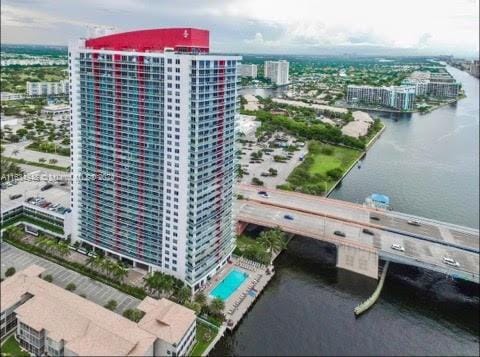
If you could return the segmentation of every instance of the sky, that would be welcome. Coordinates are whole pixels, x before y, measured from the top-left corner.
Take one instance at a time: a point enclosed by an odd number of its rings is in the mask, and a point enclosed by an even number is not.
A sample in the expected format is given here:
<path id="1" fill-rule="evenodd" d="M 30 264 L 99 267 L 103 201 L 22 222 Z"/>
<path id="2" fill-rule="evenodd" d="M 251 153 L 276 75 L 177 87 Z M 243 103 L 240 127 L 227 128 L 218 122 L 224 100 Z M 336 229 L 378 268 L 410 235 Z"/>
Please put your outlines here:
<path id="1" fill-rule="evenodd" d="M 1 43 L 67 45 L 69 40 L 86 36 L 88 27 L 101 26 L 112 26 L 119 31 L 125 31 L 146 28 L 175 27 L 196 27 L 210 30 L 212 51 L 219 52 L 280 54 L 310 54 L 315 55 L 348 53 L 370 55 L 430 55 L 443 54 L 461 57 L 479 57 L 479 0 L 254 0 L 48 0 L 2 0 L 1 13 Z"/>

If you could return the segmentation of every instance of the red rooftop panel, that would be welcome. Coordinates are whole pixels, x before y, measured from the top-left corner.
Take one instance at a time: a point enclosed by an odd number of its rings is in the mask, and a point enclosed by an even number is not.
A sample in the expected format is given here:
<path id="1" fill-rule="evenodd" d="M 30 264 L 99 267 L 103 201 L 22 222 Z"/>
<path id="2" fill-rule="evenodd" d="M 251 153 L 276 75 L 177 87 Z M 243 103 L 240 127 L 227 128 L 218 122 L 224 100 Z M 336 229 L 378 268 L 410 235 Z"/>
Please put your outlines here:
<path id="1" fill-rule="evenodd" d="M 123 50 L 133 50 L 141 52 L 150 51 L 162 51 L 166 48 L 172 48 L 176 51 L 188 51 L 197 50 L 201 52 L 209 52 L 209 31 L 200 29 L 190 28 L 165 28 L 163 29 L 156 29 L 142 30 L 113 34 L 86 40 L 86 47 L 94 49 Z"/>

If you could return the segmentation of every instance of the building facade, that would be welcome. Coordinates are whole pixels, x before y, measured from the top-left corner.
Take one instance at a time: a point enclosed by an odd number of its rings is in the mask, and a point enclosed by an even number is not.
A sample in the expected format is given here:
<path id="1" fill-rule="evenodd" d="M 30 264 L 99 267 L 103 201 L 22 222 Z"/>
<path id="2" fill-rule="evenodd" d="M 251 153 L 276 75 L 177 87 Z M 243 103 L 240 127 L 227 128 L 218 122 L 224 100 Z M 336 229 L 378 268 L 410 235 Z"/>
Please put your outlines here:
<path id="1" fill-rule="evenodd" d="M 116 313 L 42 279 L 41 275 L 46 270 L 40 266 L 32 265 L 1 282 L 2 289 L 0 314 L 1 318 L 1 339 L 13 331 L 21 347 L 35 356 L 186 356 L 195 344 L 196 330 L 196 316 L 194 311 L 167 299 L 157 300 L 147 297 L 137 306 L 144 314 L 138 323 L 131 321 Z"/>
<path id="2" fill-rule="evenodd" d="M 414 71 L 407 79 L 402 82 L 405 85 L 415 86 L 415 93 L 419 96 L 428 96 L 442 98 L 455 98 L 459 95 L 461 84 L 454 79 L 449 73 L 445 72 L 436 73 L 419 71 Z"/>
<path id="3" fill-rule="evenodd" d="M 415 101 L 415 86 L 407 85 L 399 86 L 381 87 L 350 85 L 347 88 L 347 103 L 357 105 L 378 105 L 406 111 L 413 110 Z"/>
<path id="4" fill-rule="evenodd" d="M 283 60 L 280 61 L 265 61 L 264 66 L 264 77 L 270 79 L 274 84 L 279 85 L 289 84 L 289 62 Z"/>
<path id="5" fill-rule="evenodd" d="M 253 64 L 239 64 L 238 67 L 238 75 L 241 77 L 247 77 L 256 78 L 257 76 L 257 65 Z"/>
<path id="6" fill-rule="evenodd" d="M 228 260 L 234 250 L 234 241 L 232 215 L 234 170 L 234 120 L 237 107 L 237 64 L 241 57 L 209 54 L 209 31 L 186 28 L 175 28 L 127 32 L 78 41 L 69 46 L 72 124 L 71 132 L 72 202 L 73 226 L 72 239 L 84 241 L 113 255 L 152 270 L 158 270 L 180 278 L 193 288 L 199 288 Z"/>
<path id="7" fill-rule="evenodd" d="M 63 80 L 58 82 L 27 82 L 27 94 L 30 96 L 39 96 L 60 95 L 68 95 L 69 91 L 69 80 Z"/>

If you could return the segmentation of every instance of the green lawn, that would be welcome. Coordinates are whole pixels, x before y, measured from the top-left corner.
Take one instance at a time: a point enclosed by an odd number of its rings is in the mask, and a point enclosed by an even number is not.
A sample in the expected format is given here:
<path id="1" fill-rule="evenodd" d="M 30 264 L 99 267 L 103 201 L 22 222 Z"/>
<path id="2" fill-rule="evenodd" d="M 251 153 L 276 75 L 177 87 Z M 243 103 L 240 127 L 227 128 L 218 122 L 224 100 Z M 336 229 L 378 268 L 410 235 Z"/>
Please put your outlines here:
<path id="1" fill-rule="evenodd" d="M 308 171 L 312 174 L 326 174 L 329 170 L 337 168 L 344 170 L 348 169 L 359 156 L 361 154 L 359 151 L 348 148 L 330 145 L 328 144 L 322 144 L 322 148 L 329 148 L 333 150 L 333 155 L 327 155 L 320 152 L 315 153 L 314 152 L 312 156 L 313 160 L 313 164 L 310 166 Z"/>
<path id="2" fill-rule="evenodd" d="M 236 237 L 236 248 L 234 252 L 235 255 L 244 257 L 244 258 L 258 262 L 264 264 L 269 264 L 269 255 L 266 250 L 258 241 L 253 238 L 243 235 L 241 235 Z"/>
<path id="3" fill-rule="evenodd" d="M 345 147 L 327 144 L 316 141 L 309 141 L 309 151 L 304 160 L 289 176 L 286 184 L 277 186 L 278 188 L 303 192 L 309 194 L 320 195 L 331 189 L 336 183 L 358 158 L 362 155 L 362 151 L 357 150 Z"/>
<path id="4" fill-rule="evenodd" d="M 14 335 L 11 335 L 5 342 L 1 347 L 1 357 L 6 356 L 4 357 L 11 356 L 19 356 L 24 357 L 22 356 L 28 357 L 29 355 L 28 353 L 22 350 L 21 349 L 17 341 L 15 340 Z"/>
<path id="5" fill-rule="evenodd" d="M 210 344 L 213 340 L 218 332 L 214 328 L 202 323 L 197 322 L 196 339 L 197 341 L 193 349 L 190 354 L 190 356 L 201 356 L 202 354 Z"/>

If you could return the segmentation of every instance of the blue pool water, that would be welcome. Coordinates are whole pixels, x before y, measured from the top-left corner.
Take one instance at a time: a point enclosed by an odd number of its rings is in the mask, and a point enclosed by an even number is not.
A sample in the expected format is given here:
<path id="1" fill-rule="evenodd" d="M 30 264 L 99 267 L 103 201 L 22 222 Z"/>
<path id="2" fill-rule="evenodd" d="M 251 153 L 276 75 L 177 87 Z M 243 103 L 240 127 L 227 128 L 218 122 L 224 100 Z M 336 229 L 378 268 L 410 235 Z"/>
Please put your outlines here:
<path id="1" fill-rule="evenodd" d="M 209 295 L 214 298 L 219 298 L 224 301 L 228 299 L 232 293 L 234 293 L 242 284 L 247 278 L 248 274 L 235 269 L 232 269 L 228 274 L 214 289 Z"/>

